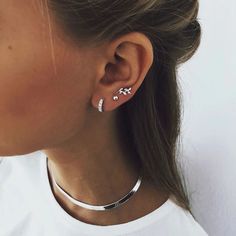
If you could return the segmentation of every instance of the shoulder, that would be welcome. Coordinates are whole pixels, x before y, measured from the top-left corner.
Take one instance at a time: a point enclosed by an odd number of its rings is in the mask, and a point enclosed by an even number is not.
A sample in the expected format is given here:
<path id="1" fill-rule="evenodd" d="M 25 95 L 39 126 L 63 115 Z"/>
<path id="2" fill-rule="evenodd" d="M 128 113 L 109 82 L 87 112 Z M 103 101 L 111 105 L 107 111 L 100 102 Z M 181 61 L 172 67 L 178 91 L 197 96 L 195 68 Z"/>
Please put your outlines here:
<path id="1" fill-rule="evenodd" d="M 172 209 L 159 223 L 166 226 L 164 226 L 164 230 L 166 233 L 166 235 L 174 235 L 178 236 L 181 235 L 202 236 L 206 236 L 208 235 L 200 224 L 194 218 L 190 212 L 184 209 L 177 204 L 175 199 L 170 197 L 169 202 L 170 206 L 171 205 Z"/>
<path id="2" fill-rule="evenodd" d="M 185 235 L 198 236 L 209 236 L 202 227 L 194 218 L 191 213 L 179 206 L 174 198 L 175 197 L 170 196 L 169 199 L 156 209 L 148 214 L 140 218 L 130 222 L 126 224 L 121 225 L 116 228 L 116 230 L 130 236 L 137 235 L 150 235 L 181 236 Z"/>
<path id="3" fill-rule="evenodd" d="M 157 233 L 161 235 L 173 235 L 177 236 L 181 235 L 202 236 L 206 236 L 206 233 L 198 222 L 194 218 L 190 212 L 178 205 L 176 198 L 172 195 L 165 194 L 159 191 L 152 191 L 149 189 L 154 189 L 153 185 L 146 184 L 149 187 L 144 187 L 143 191 L 151 194 L 146 195 L 141 199 L 145 199 L 140 203 L 135 205 L 139 205 L 146 206 L 151 205 L 153 210 L 141 218 L 136 221 L 142 229 L 142 226 L 146 230 L 151 233 Z M 144 186 L 146 182 L 144 180 Z M 147 197 L 150 195 L 152 197 Z M 147 232 L 144 233 L 147 234 Z"/>

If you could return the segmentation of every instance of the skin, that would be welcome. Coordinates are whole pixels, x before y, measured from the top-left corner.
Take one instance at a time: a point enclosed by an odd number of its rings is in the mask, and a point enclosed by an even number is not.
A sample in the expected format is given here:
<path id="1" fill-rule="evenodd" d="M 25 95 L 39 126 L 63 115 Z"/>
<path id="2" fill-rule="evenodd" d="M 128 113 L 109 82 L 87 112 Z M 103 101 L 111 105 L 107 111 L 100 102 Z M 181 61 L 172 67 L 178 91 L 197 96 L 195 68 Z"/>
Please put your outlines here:
<path id="1" fill-rule="evenodd" d="M 104 225 L 124 223 L 138 218 L 147 214 L 163 204 L 167 199 L 167 195 L 153 187 L 145 178 L 138 192 L 124 205 L 111 211 L 103 212 L 91 211 L 74 205 L 57 191 L 51 180 L 51 172 L 61 187 L 76 199 L 95 205 L 101 205 L 116 201 L 132 189 L 137 180 L 139 173 L 135 163 L 131 162 L 130 154 L 122 146 L 117 134 L 117 130 L 115 125 L 116 109 L 122 104 L 129 101 L 141 85 L 153 61 L 153 51 L 151 43 L 145 35 L 135 32 L 124 35 L 114 41 L 107 43 L 95 48 L 80 48 L 76 45 L 62 32 L 60 28 L 50 21 L 48 11 L 39 0 L 1 0 L 0 5 L 0 137 L 0 157 L 9 158 L 13 155 L 22 155 L 39 150 L 43 151 L 49 158 L 49 175 L 52 189 L 56 199 L 69 214 L 78 219 L 91 224 Z M 132 87 L 132 94 L 125 96 L 120 94 L 118 102 L 111 99 L 121 87 Z M 97 107 L 100 98 L 105 98 L 104 113 L 98 112 Z M 118 60 L 114 55 L 118 55 L 122 59 Z"/>

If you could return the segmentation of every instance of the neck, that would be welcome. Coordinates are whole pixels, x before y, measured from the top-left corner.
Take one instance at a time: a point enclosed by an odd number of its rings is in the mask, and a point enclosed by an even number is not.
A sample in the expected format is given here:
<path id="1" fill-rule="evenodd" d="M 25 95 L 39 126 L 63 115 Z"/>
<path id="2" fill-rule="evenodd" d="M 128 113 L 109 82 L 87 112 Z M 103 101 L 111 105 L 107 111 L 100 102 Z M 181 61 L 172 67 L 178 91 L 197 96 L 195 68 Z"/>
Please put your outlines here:
<path id="1" fill-rule="evenodd" d="M 119 151 L 115 152 L 111 152 L 111 148 L 101 151 L 101 153 L 95 152 L 92 156 L 88 155 L 83 155 L 83 158 L 72 158 L 71 153 L 63 159 L 58 159 L 58 153 L 56 154 L 57 159 L 54 159 L 56 153 L 51 150 L 44 153 L 48 156 L 48 165 L 50 173 L 54 178 L 57 184 L 61 187 L 74 198 L 92 205 L 104 205 L 119 199 L 128 193 L 134 186 L 137 181 L 140 174 L 139 170 L 136 166 L 132 166 L 125 154 Z"/>
<path id="2" fill-rule="evenodd" d="M 55 147 L 42 150 L 48 158 L 49 177 L 52 174 L 58 185 L 70 195 L 77 200 L 93 205 L 106 205 L 119 199 L 128 193 L 134 186 L 137 181 L 140 174 L 139 166 L 131 160 L 130 154 L 123 147 L 117 139 L 118 135 L 116 131 L 114 123 L 107 122 L 105 126 L 108 128 L 97 130 L 99 128 L 89 126 L 93 132 L 89 132 L 87 125 L 86 127 L 85 132 L 80 133 L 67 140 L 66 142 Z M 72 203 L 54 186 L 52 181 L 50 181 L 55 196 L 62 206 L 68 210 L 77 212 L 79 207 Z M 89 214 L 96 213 L 80 207 L 80 211 Z M 104 127 L 101 123 L 99 127 Z"/>
<path id="3" fill-rule="evenodd" d="M 42 150 L 48 157 L 49 176 L 52 189 L 55 197 L 60 205 L 71 215 L 76 218 L 92 224 L 115 224 L 129 221 L 142 216 L 154 209 L 166 200 L 166 194 L 164 197 L 158 192 L 143 178 L 139 189 L 127 202 L 120 206 L 109 211 L 96 211 L 90 210 L 77 206 L 64 196 L 53 184 L 50 172 L 52 173 L 54 178 L 58 185 L 74 198 L 80 201 L 93 205 L 105 205 L 115 201 L 121 198 L 129 192 L 134 186 L 137 181 L 140 174 L 140 170 L 137 164 L 132 159 L 129 152 L 120 145 L 120 140 L 117 139 L 118 135 L 114 124 L 106 121 L 105 124 L 99 124 L 99 127 L 107 127 L 98 129 L 95 125 L 98 122 L 91 122 L 94 126 L 85 126 L 85 131 L 74 136 L 64 143 L 53 148 Z M 140 208 L 140 205 L 145 206 Z"/>

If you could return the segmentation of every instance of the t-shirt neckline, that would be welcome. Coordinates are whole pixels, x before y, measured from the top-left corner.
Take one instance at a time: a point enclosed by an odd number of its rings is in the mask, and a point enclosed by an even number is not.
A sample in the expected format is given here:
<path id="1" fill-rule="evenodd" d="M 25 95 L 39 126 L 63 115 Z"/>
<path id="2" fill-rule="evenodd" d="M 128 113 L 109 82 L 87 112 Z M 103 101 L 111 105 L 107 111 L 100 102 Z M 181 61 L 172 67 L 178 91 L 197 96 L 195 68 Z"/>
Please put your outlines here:
<path id="1" fill-rule="evenodd" d="M 126 223 L 111 225 L 104 226 L 102 225 L 97 225 L 86 223 L 75 218 L 65 211 L 57 201 L 52 191 L 49 179 L 47 164 L 47 158 L 46 154 L 41 151 L 40 153 L 41 157 L 41 169 L 40 173 L 43 186 L 43 192 L 45 195 L 47 203 L 47 208 L 52 208 L 46 212 L 49 212 L 60 221 L 61 224 L 65 224 L 74 230 L 78 230 L 79 232 L 83 232 L 88 235 L 90 234 L 94 236 L 105 235 L 114 235 L 115 233 L 124 234 L 130 233 L 138 230 L 145 227 L 154 222 L 158 221 L 171 211 L 175 206 L 174 201 L 170 198 L 159 207 L 145 216 L 139 218 Z"/>

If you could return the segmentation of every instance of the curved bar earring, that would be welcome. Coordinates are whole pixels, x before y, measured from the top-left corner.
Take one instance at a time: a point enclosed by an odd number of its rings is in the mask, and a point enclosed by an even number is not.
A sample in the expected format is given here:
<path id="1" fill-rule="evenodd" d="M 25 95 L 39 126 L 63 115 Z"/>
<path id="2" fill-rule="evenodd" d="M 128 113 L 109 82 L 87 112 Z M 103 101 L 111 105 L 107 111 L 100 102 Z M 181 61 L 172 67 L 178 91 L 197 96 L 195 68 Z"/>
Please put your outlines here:
<path id="1" fill-rule="evenodd" d="M 103 112 L 104 110 L 103 106 L 104 100 L 103 98 L 99 100 L 98 107 L 99 112 Z"/>

